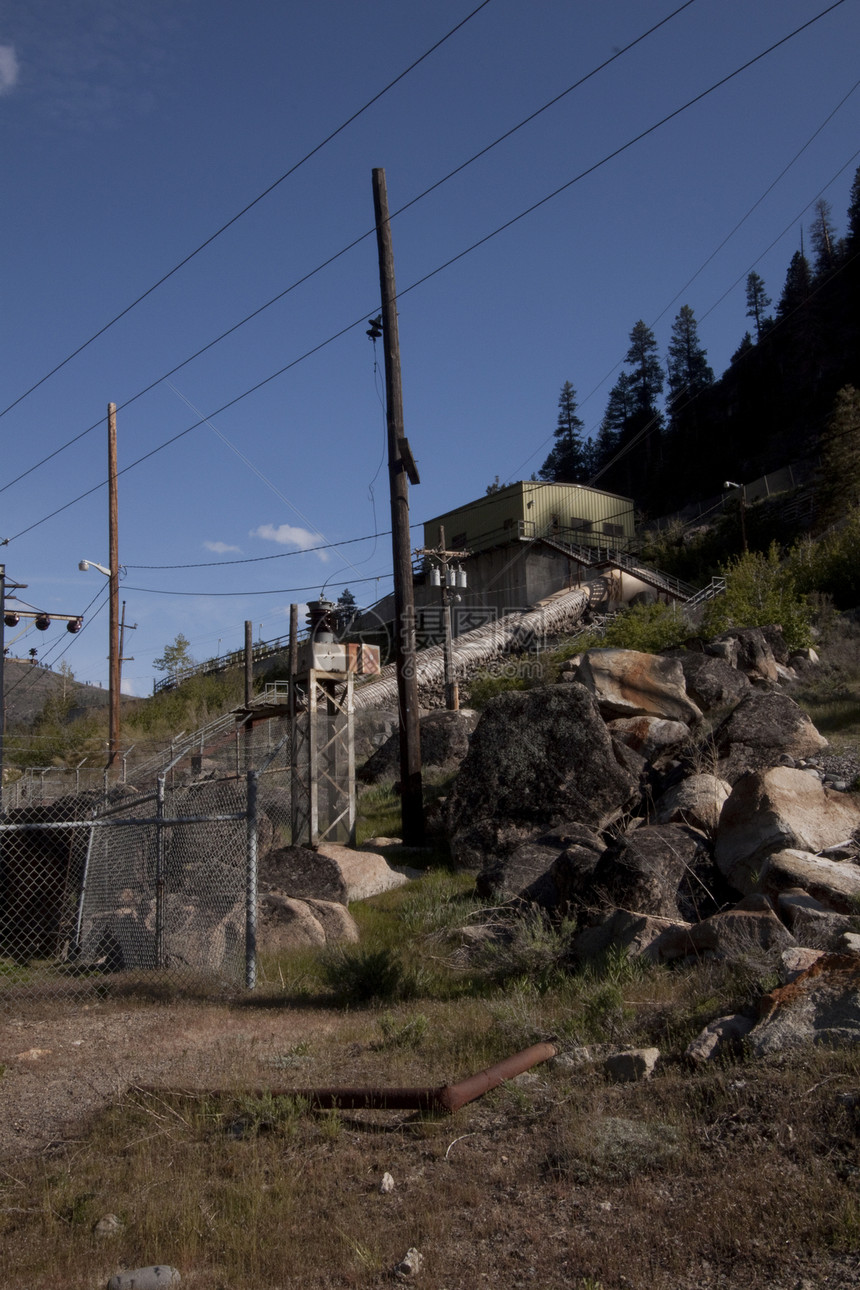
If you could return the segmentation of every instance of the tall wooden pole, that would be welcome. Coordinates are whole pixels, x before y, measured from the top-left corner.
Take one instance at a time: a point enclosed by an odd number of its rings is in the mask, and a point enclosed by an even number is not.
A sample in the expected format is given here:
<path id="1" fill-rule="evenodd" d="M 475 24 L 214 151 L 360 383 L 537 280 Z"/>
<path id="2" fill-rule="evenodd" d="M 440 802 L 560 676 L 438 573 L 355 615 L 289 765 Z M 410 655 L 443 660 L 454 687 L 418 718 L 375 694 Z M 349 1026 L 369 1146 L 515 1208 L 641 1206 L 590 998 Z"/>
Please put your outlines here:
<path id="1" fill-rule="evenodd" d="M 108 767 L 112 767 L 119 753 L 120 739 L 120 687 L 119 589 L 117 466 L 116 405 L 111 402 L 108 406 L 108 474 L 109 496 L 109 616 L 109 744 Z"/>
<path id="2" fill-rule="evenodd" d="M 424 814 L 422 788 L 418 695 L 416 663 L 416 640 L 409 515 L 407 465 L 403 458 L 404 424 L 393 252 L 384 169 L 375 168 L 372 175 L 380 276 L 385 374 L 393 556 L 395 657 L 398 693 L 400 745 L 400 772 L 403 839 L 408 844 L 419 845 L 424 839 Z"/>

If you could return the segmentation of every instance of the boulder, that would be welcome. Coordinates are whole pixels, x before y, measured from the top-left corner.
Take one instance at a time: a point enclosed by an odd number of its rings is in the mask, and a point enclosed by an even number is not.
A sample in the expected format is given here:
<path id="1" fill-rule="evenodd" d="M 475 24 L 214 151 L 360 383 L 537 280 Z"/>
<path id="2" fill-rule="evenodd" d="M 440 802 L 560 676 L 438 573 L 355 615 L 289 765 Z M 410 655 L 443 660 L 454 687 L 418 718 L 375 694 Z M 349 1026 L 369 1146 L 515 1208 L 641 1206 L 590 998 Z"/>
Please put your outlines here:
<path id="1" fill-rule="evenodd" d="M 306 946 L 324 946 L 326 942 L 325 930 L 306 901 L 289 896 L 277 889 L 261 893 L 258 904 L 258 920 L 257 935 L 259 948 L 271 954 Z"/>
<path id="2" fill-rule="evenodd" d="M 521 897 L 550 907 L 555 904 L 554 893 L 543 880 L 560 854 L 559 845 L 539 839 L 523 842 L 509 854 L 493 857 L 476 876 L 475 893 L 484 900 L 502 901 L 515 897 Z"/>
<path id="3" fill-rule="evenodd" d="M 342 904 L 317 900 L 309 901 L 292 898 L 281 891 L 271 890 L 260 896 L 258 907 L 258 947 L 272 954 L 307 946 L 323 946 L 344 941 L 356 942 L 359 938 L 357 925 Z"/>
<path id="4" fill-rule="evenodd" d="M 583 826 L 572 826 L 564 832 L 567 839 L 563 849 L 558 855 L 548 875 L 555 897 L 556 907 L 563 910 L 586 904 L 591 892 L 591 882 L 594 870 L 605 849 L 605 844 L 599 836 Z"/>
<path id="5" fill-rule="evenodd" d="M 690 729 L 685 723 L 652 716 L 638 716 L 611 720 L 606 724 L 613 738 L 647 761 L 653 760 L 684 743 L 690 736 Z"/>
<path id="6" fill-rule="evenodd" d="M 468 751 L 470 738 L 478 722 L 478 713 L 468 708 L 455 711 L 439 710 L 422 717 L 419 723 L 422 767 L 453 771 L 459 766 Z M 372 783 L 388 778 L 395 779 L 400 777 L 400 732 L 395 730 L 369 758 L 360 771 L 361 780 Z"/>
<path id="7" fill-rule="evenodd" d="M 779 916 L 802 946 L 810 953 L 822 950 L 836 951 L 843 947 L 843 937 L 854 933 L 858 925 L 857 918 L 835 912 L 800 888 L 789 888 L 780 892 L 776 898 L 776 906 Z"/>
<path id="8" fill-rule="evenodd" d="M 677 659 L 621 649 L 591 649 L 586 652 L 579 669 L 579 679 L 596 698 L 602 715 L 607 719 L 615 717 L 654 716 L 693 725 L 701 720 L 702 713 L 687 695 L 682 668 Z"/>
<path id="9" fill-rule="evenodd" d="M 780 984 L 787 984 L 794 980 L 809 968 L 820 957 L 824 951 L 801 946 L 786 949 L 781 955 L 778 970 Z"/>
<path id="10" fill-rule="evenodd" d="M 850 837 L 860 825 L 860 807 L 852 796 L 826 789 L 814 774 L 786 767 L 775 767 L 765 771 L 747 774 L 738 780 L 722 810 L 716 838 L 715 855 L 717 866 L 736 890 L 747 892 L 756 888 L 764 861 L 770 854 L 790 850 L 817 853 Z"/>
<path id="11" fill-rule="evenodd" d="M 341 943 L 357 943 L 360 937 L 357 923 L 347 908 L 340 903 L 308 898 L 305 903 L 313 916 L 323 928 L 326 944 Z"/>
<path id="12" fill-rule="evenodd" d="M 245 896 L 223 889 L 208 891 L 204 900 L 199 894 L 167 892 L 164 899 L 162 945 L 165 967 L 175 969 L 232 974 L 241 961 L 245 943 Z M 120 891 L 117 905 L 108 911 L 85 915 L 81 928 L 81 962 L 99 966 L 106 971 L 130 971 L 152 968 L 158 957 L 157 901 L 146 893 L 134 888 Z"/>
<path id="13" fill-rule="evenodd" d="M 348 899 L 347 884 L 341 869 L 337 862 L 323 853 L 298 845 L 274 849 L 264 856 L 259 865 L 259 883 L 261 890 L 269 886 L 296 898 L 310 897 L 346 903 Z"/>
<path id="14" fill-rule="evenodd" d="M 657 824 L 677 823 L 686 824 L 712 837 L 716 832 L 723 805 L 731 793 L 731 786 L 725 781 L 710 774 L 696 774 L 682 781 L 662 795 L 655 804 L 655 820 Z"/>
<path id="15" fill-rule="evenodd" d="M 748 1037 L 748 1042 L 755 1056 L 766 1056 L 785 1051 L 793 1051 L 811 1044 L 839 1045 L 860 1043 L 860 954 L 824 954 L 792 982 L 776 989 L 762 999 L 759 1006 L 760 1019 Z"/>
<path id="16" fill-rule="evenodd" d="M 850 862 L 833 860 L 799 849 L 787 849 L 769 855 L 765 861 L 757 885 L 758 889 L 774 897 L 793 889 L 800 889 L 819 902 L 823 909 L 842 914 L 850 914 L 860 910 L 860 866 Z"/>
<path id="17" fill-rule="evenodd" d="M 743 774 L 778 765 L 782 756 L 797 759 L 809 757 L 827 746 L 827 742 L 798 705 L 786 695 L 778 692 L 753 691 L 739 702 L 732 712 L 722 721 L 713 734 L 713 746 L 718 759 L 717 772 L 732 785 Z"/>
<path id="18" fill-rule="evenodd" d="M 704 713 L 727 708 L 734 708 L 751 690 L 751 683 L 745 673 L 739 671 L 724 659 L 709 655 L 687 651 L 676 654 L 684 675 L 687 694 Z"/>
<path id="19" fill-rule="evenodd" d="M 763 626 L 757 629 L 761 634 L 770 650 L 778 667 L 788 665 L 791 653 L 786 643 L 782 626 L 775 624 Z"/>
<path id="20" fill-rule="evenodd" d="M 653 941 L 646 951 L 646 957 L 655 962 L 669 962 L 679 959 L 710 958 L 727 961 L 745 960 L 750 956 L 784 950 L 796 946 L 795 939 L 778 918 L 770 901 L 760 893 L 743 898 L 734 908 L 717 913 L 691 926 L 669 928 Z"/>
<path id="21" fill-rule="evenodd" d="M 617 764 L 611 740 L 592 695 L 578 682 L 499 694 L 486 707 L 472 737 L 470 748 L 449 794 L 446 810 L 452 857 L 459 866 L 478 869 L 562 824 L 577 823 L 599 832 L 639 800 L 637 778 Z"/>
<path id="22" fill-rule="evenodd" d="M 607 1077 L 614 1082 L 636 1082 L 650 1078 L 660 1057 L 660 1050 L 655 1047 L 631 1049 L 611 1054 L 604 1060 L 604 1067 Z"/>
<path id="23" fill-rule="evenodd" d="M 733 629 L 722 634 L 704 648 L 709 651 L 715 644 L 728 643 L 735 660 L 733 665 L 753 679 L 775 682 L 777 678 L 776 661 L 770 645 L 761 628 L 746 628 L 744 629 Z"/>
<path id="24" fill-rule="evenodd" d="M 755 1018 L 740 1014 L 733 1014 L 715 1019 L 688 1046 L 685 1052 L 687 1059 L 694 1064 L 698 1065 L 739 1049 L 743 1040 L 749 1033 L 755 1023 Z"/>
<path id="25" fill-rule="evenodd" d="M 603 853 L 591 876 L 590 905 L 614 906 L 675 921 L 697 919 L 715 908 L 710 893 L 713 887 L 713 865 L 705 847 L 702 835 L 683 825 L 667 824 L 641 827 L 618 839 Z"/>
<path id="26" fill-rule="evenodd" d="M 737 668 L 739 651 L 737 641 L 732 639 L 718 639 L 704 643 L 704 651 L 707 655 L 720 659 L 733 669 Z"/>
<path id="27" fill-rule="evenodd" d="M 578 961 L 583 963 L 603 955 L 611 948 L 625 951 L 628 957 L 637 957 L 646 953 L 652 943 L 669 928 L 688 927 L 686 923 L 680 924 L 672 920 L 620 909 L 615 909 L 601 922 L 578 933 L 573 942 L 573 954 Z"/>
<path id="28" fill-rule="evenodd" d="M 383 856 L 367 850 L 358 851 L 348 847 L 332 843 L 320 843 L 316 854 L 328 863 L 335 865 L 344 883 L 346 904 L 366 899 L 374 895 L 406 885 L 409 880 L 407 875 L 389 864 Z M 314 896 L 323 893 L 307 893 Z"/>

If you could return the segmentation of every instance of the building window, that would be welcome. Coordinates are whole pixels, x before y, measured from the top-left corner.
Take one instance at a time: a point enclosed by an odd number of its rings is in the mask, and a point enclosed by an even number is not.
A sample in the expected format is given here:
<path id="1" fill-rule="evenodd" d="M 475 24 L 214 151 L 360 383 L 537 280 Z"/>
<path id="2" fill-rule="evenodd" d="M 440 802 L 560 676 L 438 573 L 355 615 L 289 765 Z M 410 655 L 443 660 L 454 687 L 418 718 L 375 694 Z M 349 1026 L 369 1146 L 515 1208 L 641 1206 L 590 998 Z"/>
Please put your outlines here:
<path id="1" fill-rule="evenodd" d="M 575 531 L 585 533 L 591 533 L 593 530 L 593 521 L 575 517 L 571 517 L 570 524 L 571 528 Z"/>
<path id="2" fill-rule="evenodd" d="M 603 525 L 603 531 L 605 535 L 617 537 L 623 536 L 623 526 L 615 523 L 611 523 L 607 521 Z"/>

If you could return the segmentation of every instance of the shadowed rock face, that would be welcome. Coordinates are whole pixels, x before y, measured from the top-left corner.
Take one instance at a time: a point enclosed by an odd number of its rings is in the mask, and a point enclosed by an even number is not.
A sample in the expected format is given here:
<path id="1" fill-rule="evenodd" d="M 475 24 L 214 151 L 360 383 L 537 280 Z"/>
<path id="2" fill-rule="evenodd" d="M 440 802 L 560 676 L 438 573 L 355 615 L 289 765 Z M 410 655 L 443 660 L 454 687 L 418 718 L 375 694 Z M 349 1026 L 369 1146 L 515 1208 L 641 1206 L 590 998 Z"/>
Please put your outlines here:
<path id="1" fill-rule="evenodd" d="M 594 897 L 600 896 L 605 903 L 644 914 L 673 919 L 695 919 L 711 913 L 716 905 L 707 892 L 713 888 L 713 864 L 706 850 L 703 837 L 694 830 L 678 823 L 640 827 L 627 836 L 621 837 L 605 851 L 595 867 L 591 878 Z"/>
<path id="2" fill-rule="evenodd" d="M 687 693 L 705 713 L 721 708 L 734 708 L 752 689 L 748 676 L 720 658 L 692 652 L 684 652 L 677 655 L 685 680 Z"/>
<path id="3" fill-rule="evenodd" d="M 421 718 L 419 725 L 421 762 L 424 768 L 449 768 L 458 766 L 466 755 L 471 735 L 478 721 L 478 713 L 467 708 L 456 711 L 438 711 Z M 389 777 L 398 778 L 400 774 L 400 732 L 395 732 L 368 760 L 360 772 L 360 779 L 370 783 Z"/>
<path id="4" fill-rule="evenodd" d="M 487 861 L 514 851 L 521 843 L 547 831 L 553 824 L 574 820 L 595 831 L 606 827 L 639 797 L 636 778 L 618 764 L 611 739 L 593 698 L 583 686 L 573 683 L 499 695 L 485 709 L 450 795 L 448 811 L 454 861 L 466 867 L 482 868 Z"/>
<path id="5" fill-rule="evenodd" d="M 715 731 L 713 740 L 718 758 L 718 774 L 732 784 L 747 771 L 760 771 L 777 765 L 781 757 L 804 758 L 821 751 L 828 744 L 800 707 L 787 695 L 777 692 L 752 692 L 745 697 Z"/>

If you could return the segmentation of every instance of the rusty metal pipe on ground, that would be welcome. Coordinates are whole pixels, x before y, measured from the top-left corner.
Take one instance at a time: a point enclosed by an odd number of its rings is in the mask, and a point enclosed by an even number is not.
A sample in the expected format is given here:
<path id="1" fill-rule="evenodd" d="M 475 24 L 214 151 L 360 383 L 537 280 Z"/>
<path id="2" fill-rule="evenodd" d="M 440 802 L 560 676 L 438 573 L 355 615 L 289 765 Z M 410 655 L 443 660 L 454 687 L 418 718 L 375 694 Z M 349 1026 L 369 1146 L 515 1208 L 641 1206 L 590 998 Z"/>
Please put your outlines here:
<path id="1" fill-rule="evenodd" d="M 534 1045 L 456 1083 L 434 1088 L 375 1088 L 347 1087 L 272 1089 L 256 1090 L 256 1096 L 290 1097 L 304 1100 L 315 1109 L 380 1109 L 446 1112 L 450 1114 L 508 1080 L 555 1056 L 558 1051 L 553 1044 L 542 1042 Z M 211 1096 L 231 1096 L 227 1091 Z M 167 1090 L 145 1090 L 164 1094 Z"/>

